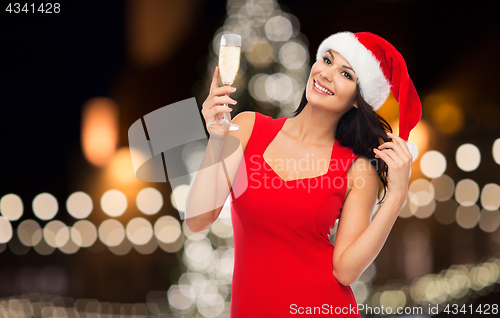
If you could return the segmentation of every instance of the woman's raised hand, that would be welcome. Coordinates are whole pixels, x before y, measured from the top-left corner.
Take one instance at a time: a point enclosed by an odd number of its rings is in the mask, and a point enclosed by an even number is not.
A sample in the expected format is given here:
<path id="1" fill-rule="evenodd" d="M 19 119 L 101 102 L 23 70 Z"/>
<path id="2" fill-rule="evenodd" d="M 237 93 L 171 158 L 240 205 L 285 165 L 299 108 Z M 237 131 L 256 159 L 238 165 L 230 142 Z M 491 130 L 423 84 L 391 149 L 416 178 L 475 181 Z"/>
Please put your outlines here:
<path id="1" fill-rule="evenodd" d="M 219 70 L 216 66 L 210 87 L 209 95 L 202 105 L 202 112 L 210 135 L 220 135 L 227 134 L 229 130 L 227 129 L 222 130 L 223 125 L 207 125 L 212 122 L 218 122 L 222 116 L 222 114 L 219 118 L 218 114 L 223 113 L 228 113 L 228 120 L 231 121 L 231 117 L 230 113 L 233 109 L 223 104 L 230 104 L 234 105 L 238 102 L 229 97 L 230 92 L 235 92 L 236 88 L 228 86 L 218 87 L 218 82 Z"/>
<path id="2" fill-rule="evenodd" d="M 413 158 L 405 141 L 401 138 L 391 133 L 387 132 L 387 134 L 394 142 L 385 142 L 377 148 L 373 148 L 376 158 L 380 158 L 388 165 L 388 187 L 389 193 L 393 192 L 403 196 L 406 198 L 408 190 L 409 178 L 412 159 Z"/>

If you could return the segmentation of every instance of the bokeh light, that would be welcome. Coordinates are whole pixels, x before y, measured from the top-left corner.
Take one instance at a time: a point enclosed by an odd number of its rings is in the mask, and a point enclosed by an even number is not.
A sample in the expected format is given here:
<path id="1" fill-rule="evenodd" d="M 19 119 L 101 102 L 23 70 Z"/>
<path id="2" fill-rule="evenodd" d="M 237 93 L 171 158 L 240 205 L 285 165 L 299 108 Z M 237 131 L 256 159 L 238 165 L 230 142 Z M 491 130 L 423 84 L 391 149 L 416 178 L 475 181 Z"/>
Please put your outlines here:
<path id="1" fill-rule="evenodd" d="M 128 240 L 126 236 L 125 236 L 121 242 L 117 245 L 113 246 L 108 246 L 108 248 L 112 253 L 116 255 L 121 256 L 128 254 L 133 248 L 133 244 Z"/>
<path id="2" fill-rule="evenodd" d="M 409 198 L 415 205 L 420 206 L 425 206 L 429 204 L 434 199 L 434 195 L 435 191 L 433 186 L 428 180 L 424 179 L 418 179 L 413 181 L 410 185 L 409 191 L 414 195 Z"/>
<path id="3" fill-rule="evenodd" d="M 29 247 L 37 245 L 41 241 L 42 237 L 42 230 L 39 224 L 34 220 L 28 219 L 21 222 L 17 228 L 18 237 L 22 244 Z"/>
<path id="4" fill-rule="evenodd" d="M 0 200 L 0 252 L 9 247 L 15 255 L 23 255 L 32 248 L 41 255 L 50 255 L 58 247 L 62 253 L 72 254 L 82 247 L 95 247 L 88 249 L 95 253 L 107 249 L 117 256 L 127 255 L 133 249 L 143 255 L 152 254 L 159 246 L 164 252 L 177 254 L 168 256 L 183 263 L 161 271 L 163 277 L 173 283 L 168 291 L 149 292 L 147 303 L 126 304 L 101 302 L 91 299 L 81 299 L 69 304 L 52 296 L 44 295 L 35 300 L 34 294 L 0 300 L 0 311 L 22 317 L 39 313 L 44 317 L 76 317 L 125 316 L 129 317 L 168 316 L 167 308 L 179 317 L 207 317 L 228 316 L 231 283 L 234 265 L 233 231 L 230 216 L 230 204 L 225 205 L 219 218 L 206 230 L 194 233 L 170 215 L 142 218 L 132 209 L 126 228 L 117 220 L 112 219 L 102 222 L 99 231 L 92 222 L 85 220 L 93 211 L 93 198 L 82 192 L 74 192 L 66 201 L 67 212 L 79 221 L 70 228 L 60 221 L 50 221 L 43 230 L 36 220 L 26 220 L 17 225 L 16 236 L 11 225 L 23 215 L 23 203 L 19 197 L 11 202 Z M 292 38 L 298 34 L 298 27 L 292 16 L 281 11 L 275 0 L 254 1 L 230 0 L 227 4 L 227 18 L 223 27 L 219 29 L 213 43 L 214 50 L 217 55 L 222 33 L 237 33 L 242 35 L 244 53 L 238 77 L 241 83 L 238 93 L 244 95 L 247 82 L 250 96 L 259 102 L 257 107 L 280 112 L 278 118 L 287 113 L 289 105 L 297 107 L 309 66 L 309 49 L 305 35 L 302 40 Z M 479 198 L 479 182 L 484 183 L 485 179 L 475 174 L 457 184 L 446 174 L 448 159 L 438 150 L 426 151 L 435 136 L 433 128 L 447 134 L 458 134 L 465 125 L 466 118 L 460 103 L 444 95 L 432 96 L 423 102 L 429 111 L 426 117 L 433 123 L 432 129 L 423 119 L 412 132 L 410 140 L 416 143 L 421 152 L 420 173 L 432 180 L 418 179 L 411 183 L 406 203 L 400 213 L 401 217 L 427 218 L 433 214 L 439 226 L 453 224 L 449 229 L 455 228 L 454 221 L 462 228 L 470 229 L 479 224 L 479 230 L 493 234 L 500 227 L 500 198 L 498 185 L 491 183 L 484 186 L 480 193 L 481 213 L 477 202 Z M 414 304 L 444 304 L 457 301 L 464 304 L 478 295 L 486 295 L 494 290 L 492 284 L 500 282 L 499 260 L 491 258 L 488 262 L 477 264 L 454 265 L 437 273 L 420 276 L 415 280 L 405 271 L 407 282 L 388 282 L 384 285 L 372 284 L 377 272 L 373 262 L 352 287 L 357 301 L 392 308 Z M 106 125 L 116 130 L 111 133 L 104 131 L 105 142 L 112 147 L 91 150 L 107 160 L 110 175 L 106 179 L 116 183 L 103 185 L 101 191 L 116 187 L 122 190 L 111 190 L 102 195 L 100 202 L 102 210 L 111 217 L 121 217 L 128 208 L 128 199 L 134 199 L 138 210 L 149 216 L 157 214 L 163 207 L 164 199 L 160 191 L 150 188 L 125 190 L 120 186 L 137 181 L 130 166 L 130 155 L 126 147 L 115 153 L 116 143 L 111 137 L 118 130 L 116 116 Z M 398 262 L 408 262 L 408 254 L 428 257 L 436 253 L 422 248 L 430 245 L 432 236 L 420 231 L 412 240 L 422 244 L 399 257 Z M 456 163 L 463 171 L 473 171 L 479 166 L 481 158 L 466 150 L 463 154 L 457 154 Z M 180 211 L 184 211 L 185 196 L 189 187 L 182 185 L 172 190 L 171 205 Z M 151 65 L 161 60 L 166 47 L 154 50 L 155 45 L 147 47 L 150 59 L 142 59 L 142 63 Z M 96 137 L 95 120 L 92 134 L 85 134 L 83 130 L 91 126 L 82 121 L 82 146 L 89 148 L 88 141 Z M 46 220 L 52 219 L 58 211 L 57 199 L 52 196 L 55 202 L 55 212 L 39 204 L 38 209 Z M 184 163 L 199 162 L 199 158 L 204 155 L 205 145 L 201 145 L 201 150 L 194 151 L 190 158 L 183 157 Z M 500 139 L 496 139 L 492 150 L 495 161 L 500 165 Z M 403 223 L 424 224 L 435 226 L 431 221 L 408 220 Z M 500 235 L 488 235 L 487 238 L 499 237 L 489 248 L 500 242 Z M 454 167 L 448 173 L 458 180 Z M 465 251 L 463 260 L 475 254 Z M 187 271 L 174 283 L 182 270 Z M 414 263 L 426 263 L 423 257 Z M 17 239 L 24 245 L 16 248 Z M 141 23 L 147 22 L 143 13 Z M 130 255 L 139 260 L 141 255 Z"/>
<path id="5" fill-rule="evenodd" d="M 38 254 L 43 255 L 48 255 L 52 254 L 55 250 L 56 248 L 53 247 L 48 244 L 47 243 L 43 236 L 39 243 L 34 246 L 33 247 Z"/>
<path id="6" fill-rule="evenodd" d="M 83 219 L 89 216 L 93 209 L 93 203 L 91 197 L 87 194 L 83 192 L 79 191 L 71 194 L 68 198 L 66 202 L 66 206 L 68 213 L 72 216 L 77 219 Z"/>
<path id="7" fill-rule="evenodd" d="M 413 198 L 413 201 L 412 198 L 416 196 L 411 192 L 408 192 L 407 198 L 398 216 L 399 217 L 403 218 L 407 218 L 411 217 L 415 214 L 418 209 L 418 205 L 413 202 L 418 202 L 418 198 Z"/>
<path id="8" fill-rule="evenodd" d="M 492 147 L 492 154 L 494 159 L 496 163 L 500 165 L 500 138 L 499 138 L 495 140 Z"/>
<path id="9" fill-rule="evenodd" d="M 437 128 L 442 132 L 448 134 L 455 134 L 462 130 L 465 121 L 463 111 L 457 104 L 446 102 L 435 106 L 432 112 L 432 121 Z"/>
<path id="10" fill-rule="evenodd" d="M 128 239 L 135 245 L 143 245 L 149 242 L 153 236 L 153 229 L 151 223 L 147 220 L 141 217 L 132 218 L 128 223 L 126 227 L 126 234 Z"/>
<path id="11" fill-rule="evenodd" d="M 479 207 L 475 204 L 474 205 L 468 206 L 460 205 L 457 210 L 457 213 L 456 218 L 457 224 L 466 229 L 470 229 L 474 227 L 478 224 L 480 217 L 480 211 Z"/>
<path id="12" fill-rule="evenodd" d="M 60 246 L 59 249 L 60 251 L 66 254 L 73 254 L 77 252 L 79 250 L 80 246 L 75 243 L 72 239 L 72 237 L 70 234 L 69 237 L 67 241 L 64 245 Z"/>
<path id="13" fill-rule="evenodd" d="M 68 241 L 70 236 L 69 228 L 62 222 L 58 220 L 53 220 L 46 224 L 43 230 L 43 236 L 48 245 L 55 248 L 61 247 L 65 245 Z"/>
<path id="14" fill-rule="evenodd" d="M 48 193 L 41 193 L 35 197 L 32 204 L 33 212 L 39 219 L 44 220 L 51 220 L 57 213 L 59 208 L 58 203 L 55 197 Z"/>
<path id="15" fill-rule="evenodd" d="M 481 192 L 481 197 L 480 197 L 482 207 L 488 210 L 495 210 L 499 208 L 500 208 L 500 186 L 496 184 L 492 183 L 489 183 L 484 186 Z"/>
<path id="16" fill-rule="evenodd" d="M 23 214 L 24 207 L 21 199 L 18 195 L 10 193 L 12 194 L 7 194 L 3 196 L 0 200 L 0 212 L 2 216 L 11 221 L 17 221 Z"/>
<path id="17" fill-rule="evenodd" d="M 453 195 L 455 190 L 455 184 L 452 178 L 447 175 L 444 175 L 444 174 L 439 177 L 432 180 L 431 179 L 431 184 L 433 185 L 435 193 L 434 194 L 434 198 L 438 201 L 446 201 L 450 199 Z"/>
<path id="18" fill-rule="evenodd" d="M 106 175 L 109 180 L 109 182 L 117 186 L 132 186 L 138 183 L 139 179 L 136 177 L 134 167 L 132 161 L 131 149 L 128 147 L 120 147 L 116 152 L 106 167 Z M 133 154 L 139 156 L 144 155 L 137 151 Z"/>
<path id="19" fill-rule="evenodd" d="M 252 44 L 250 46 L 246 52 L 243 54 L 250 64 L 257 68 L 265 68 L 273 62 L 274 50 L 271 44 L 267 40 L 263 39 L 259 39 L 259 40 Z"/>
<path id="20" fill-rule="evenodd" d="M 417 146 L 419 154 L 415 160 L 419 160 L 420 156 L 428 150 L 432 135 L 434 134 L 433 130 L 430 126 L 425 120 L 426 119 L 421 119 L 417 124 L 412 130 L 408 139 L 408 141 L 412 142 Z M 387 105 L 393 107 L 398 105 L 391 93 L 389 99 L 384 103 L 384 107 L 381 107 L 376 113 L 383 114 L 388 111 L 390 111 L 390 107 L 384 111 L 379 111 Z M 394 134 L 399 136 L 399 119 L 395 119 L 394 121 L 390 122 Z M 398 112 L 396 107 L 396 111 L 391 116 Z"/>
<path id="21" fill-rule="evenodd" d="M 101 242 L 110 247 L 117 246 L 125 239 L 125 230 L 122 224 L 118 221 L 114 219 L 109 219 L 102 222 L 98 229 L 98 235 Z"/>
<path id="22" fill-rule="evenodd" d="M 106 97 L 96 97 L 87 101 L 83 107 L 82 115 L 81 138 L 83 153 L 86 159 L 91 163 L 97 166 L 104 166 L 110 161 L 116 150 L 118 142 L 118 106 L 114 101 Z"/>
<path id="23" fill-rule="evenodd" d="M 436 207 L 436 201 L 433 199 L 431 199 L 428 204 L 422 206 L 418 206 L 418 207 L 414 214 L 415 216 L 416 217 L 422 219 L 430 217 L 434 212 Z"/>
<path id="24" fill-rule="evenodd" d="M 286 68 L 294 70 L 302 68 L 306 63 L 309 59 L 309 55 L 308 51 L 306 47 L 300 43 L 292 41 L 289 41 L 281 47 L 279 53 L 279 57 L 280 61 Z"/>
<path id="25" fill-rule="evenodd" d="M 294 89 L 294 85 L 293 81 L 290 77 L 285 74 L 281 73 L 275 73 L 266 78 L 265 89 L 267 95 L 273 100 L 279 101 L 283 101 L 290 97 Z"/>
<path id="26" fill-rule="evenodd" d="M 136 198 L 136 204 L 138 209 L 142 212 L 147 215 L 153 215 L 159 212 L 163 205 L 163 197 L 161 193 L 156 189 L 151 187 L 147 187 L 149 188 L 142 189 L 138 194 Z"/>
<path id="27" fill-rule="evenodd" d="M 94 224 L 87 220 L 80 220 L 75 223 L 71 228 L 71 238 L 73 242 L 77 245 L 81 247 L 88 247 L 92 246 L 97 239 L 97 229 Z"/>
<path id="28" fill-rule="evenodd" d="M 473 180 L 469 179 L 463 179 L 457 183 L 455 191 L 455 198 L 457 202 L 463 206 L 471 206 L 475 204 L 479 198 L 479 187 L 477 183 Z"/>
<path id="29" fill-rule="evenodd" d="M 172 284 L 169 288 L 167 294 L 168 299 L 170 306 L 177 310 L 185 310 L 191 307 L 195 302 L 196 298 L 194 290 L 190 285 L 182 285 Z"/>
<path id="30" fill-rule="evenodd" d="M 5 243 L 9 242 L 12 237 L 13 233 L 13 229 L 11 224 L 9 220 L 1 216 L 0 217 L 0 243 Z"/>
<path id="31" fill-rule="evenodd" d="M 182 233 L 179 221 L 171 216 L 162 216 L 155 222 L 154 227 L 154 233 L 156 237 L 160 242 L 167 243 L 172 243 L 176 241 Z"/>
<path id="32" fill-rule="evenodd" d="M 488 233 L 491 233 L 496 231 L 500 226 L 500 212 L 498 209 L 494 210 L 490 210 L 484 209 L 481 212 L 480 216 L 479 225 L 480 229 Z"/>
<path id="33" fill-rule="evenodd" d="M 185 203 L 189 187 L 188 185 L 180 185 L 178 186 L 177 186 L 173 189 L 170 197 L 172 206 L 176 209 L 181 212 L 185 212 Z"/>
<path id="34" fill-rule="evenodd" d="M 133 247 L 137 252 L 144 255 L 148 255 L 153 253 L 158 247 L 158 242 L 156 238 L 157 237 L 151 236 L 150 240 L 144 244 L 138 245 L 134 244 Z"/>
<path id="35" fill-rule="evenodd" d="M 469 144 L 464 144 L 460 146 L 457 150 L 456 155 L 456 160 L 458 167 L 462 170 L 466 172 L 476 170 L 480 163 L 481 159 L 480 151 L 475 145 L 468 143 Z"/>
<path id="36" fill-rule="evenodd" d="M 233 236 L 233 231 L 231 221 L 231 219 L 225 219 L 220 217 L 216 219 L 216 220 L 210 227 L 210 231 L 218 237 L 223 238 L 228 238 L 232 236 Z"/>
<path id="37" fill-rule="evenodd" d="M 269 98 L 266 92 L 266 82 L 269 75 L 265 74 L 256 74 L 250 79 L 249 84 L 249 91 L 252 97 L 257 100 L 260 101 L 267 101 Z"/>
<path id="38" fill-rule="evenodd" d="M 446 159 L 444 155 L 438 151 L 433 150 L 427 152 L 421 157 L 420 161 L 420 165 L 421 171 L 426 177 L 431 178 L 437 178 L 444 174 L 445 170 L 446 172 L 447 163 Z"/>
<path id="39" fill-rule="evenodd" d="M 272 41 L 288 41 L 293 33 L 293 28 L 291 23 L 286 17 L 282 16 L 277 16 L 270 18 L 267 22 L 265 26 L 265 32 L 268 39 Z"/>
<path id="40" fill-rule="evenodd" d="M 120 191 L 115 189 L 113 189 L 105 192 L 101 198 L 101 207 L 104 212 L 108 215 L 112 217 L 117 217 L 122 215 L 126 210 L 128 205 L 126 196 Z"/>

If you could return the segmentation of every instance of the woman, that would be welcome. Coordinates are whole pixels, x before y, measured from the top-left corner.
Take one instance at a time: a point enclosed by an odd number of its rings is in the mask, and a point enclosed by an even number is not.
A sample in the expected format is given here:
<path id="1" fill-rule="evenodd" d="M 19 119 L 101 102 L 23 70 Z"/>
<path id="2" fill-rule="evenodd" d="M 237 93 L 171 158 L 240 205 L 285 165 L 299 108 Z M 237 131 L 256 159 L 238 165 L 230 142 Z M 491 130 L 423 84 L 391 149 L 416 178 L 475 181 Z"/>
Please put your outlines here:
<path id="1" fill-rule="evenodd" d="M 206 157 L 213 156 L 212 163 L 221 162 L 211 175 L 196 175 L 197 186 L 190 189 L 187 202 L 202 199 L 202 183 L 205 198 L 218 197 L 215 208 L 207 213 L 191 213 L 185 221 L 192 231 L 206 229 L 217 219 L 229 190 L 232 198 L 231 209 L 234 235 L 235 259 L 231 300 L 231 317 L 287 317 L 302 314 L 321 316 L 339 314 L 349 317 L 360 317 L 356 302 L 350 287 L 379 254 L 406 199 L 412 155 L 406 141 L 410 131 L 421 117 L 421 103 L 409 77 L 402 56 L 388 41 L 372 33 L 339 32 L 325 39 L 318 49 L 316 62 L 312 67 L 300 106 L 291 118 L 274 119 L 255 112 L 241 112 L 232 121 L 241 127 L 238 131 L 212 131 Z M 206 122 L 218 121 L 217 114 L 232 110 L 223 103 L 236 104 L 228 95 L 234 88 L 218 86 L 218 73 L 216 68 L 210 91 L 202 110 Z M 400 136 L 392 135 L 390 126 L 374 112 L 386 99 L 391 90 L 400 106 Z M 384 186 L 384 203 L 372 222 L 371 217 L 377 197 L 379 178 Z M 327 237 L 339 218 L 334 247 Z M 232 137 L 242 143 L 237 151 L 226 143 Z M 221 180 L 222 170 L 230 183 L 226 190 Z"/>

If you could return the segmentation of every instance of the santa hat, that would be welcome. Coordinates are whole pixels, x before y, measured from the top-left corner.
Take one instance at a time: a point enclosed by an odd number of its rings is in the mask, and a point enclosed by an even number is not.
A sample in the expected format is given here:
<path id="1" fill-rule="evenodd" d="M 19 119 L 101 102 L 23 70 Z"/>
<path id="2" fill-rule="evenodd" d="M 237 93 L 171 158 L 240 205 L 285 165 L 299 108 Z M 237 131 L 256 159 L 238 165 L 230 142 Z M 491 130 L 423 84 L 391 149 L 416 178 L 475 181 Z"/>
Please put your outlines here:
<path id="1" fill-rule="evenodd" d="M 326 38 L 320 45 L 317 52 L 316 59 L 322 59 L 326 51 L 330 49 L 337 52 L 350 63 L 357 76 L 361 94 L 365 101 L 376 110 L 384 103 L 391 91 L 399 105 L 399 136 L 406 141 L 414 161 L 418 155 L 418 147 L 413 143 L 408 141 L 410 131 L 416 126 L 422 115 L 421 101 L 409 76 L 404 58 L 390 43 L 378 35 L 368 32 L 353 33 L 348 31 L 336 33 Z"/>

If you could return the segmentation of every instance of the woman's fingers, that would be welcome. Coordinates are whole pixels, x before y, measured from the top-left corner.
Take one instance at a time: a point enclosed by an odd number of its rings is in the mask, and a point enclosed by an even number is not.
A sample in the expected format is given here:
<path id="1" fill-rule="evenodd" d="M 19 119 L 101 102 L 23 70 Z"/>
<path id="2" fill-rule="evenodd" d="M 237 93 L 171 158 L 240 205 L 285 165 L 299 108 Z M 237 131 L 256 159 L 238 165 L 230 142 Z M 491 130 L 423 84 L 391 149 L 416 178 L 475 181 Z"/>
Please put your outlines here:
<path id="1" fill-rule="evenodd" d="M 213 90 L 211 94 L 214 96 L 216 96 L 228 94 L 228 95 L 231 93 L 236 91 L 236 88 L 228 86 L 221 86 L 223 87 L 218 87 Z"/>
<path id="2" fill-rule="evenodd" d="M 394 163 L 398 165 L 403 165 L 404 163 L 403 159 L 401 159 L 401 158 L 394 150 L 390 149 L 384 149 L 383 148 L 382 153 L 386 154 L 389 158 L 391 158 Z"/>
<path id="3" fill-rule="evenodd" d="M 229 121 L 231 120 L 231 113 L 232 109 L 228 106 L 237 104 L 237 101 L 229 97 L 229 94 L 235 91 L 236 89 L 232 87 L 228 86 L 224 86 L 220 87 L 218 82 L 219 78 L 219 69 L 220 68 L 216 67 L 213 74 L 212 81 L 209 88 L 210 91 L 207 97 L 202 106 L 202 113 L 204 117 L 207 124 L 218 121 L 222 118 L 218 115 L 225 112 Z M 215 128 L 206 126 L 210 134 L 220 134 L 220 132 L 212 130 Z"/>
<path id="4" fill-rule="evenodd" d="M 390 151 L 398 155 L 399 159 L 400 157 L 401 159 L 406 157 L 406 153 L 401 149 L 400 150 L 400 146 L 394 142 L 386 142 L 378 147 L 379 150 L 388 151 Z"/>
<path id="5" fill-rule="evenodd" d="M 237 104 L 237 101 L 231 98 L 227 95 L 222 95 L 224 96 L 216 96 L 214 97 L 215 101 L 215 105 L 222 104 L 230 104 L 234 105 Z"/>
<path id="6" fill-rule="evenodd" d="M 406 143 L 402 138 L 392 133 L 388 132 L 387 131 L 387 135 L 391 138 L 397 143 L 401 146 L 402 150 L 407 154 L 411 161 L 413 158 L 413 157 L 410 152 Z"/>
<path id="7" fill-rule="evenodd" d="M 403 161 L 407 161 L 411 162 L 412 157 L 405 152 L 402 148 L 400 144 L 396 142 L 386 142 L 384 143 L 377 148 L 380 150 L 393 150 L 391 151 L 397 154 L 398 158 Z"/>
<path id="8" fill-rule="evenodd" d="M 228 106 L 215 106 L 208 110 L 206 112 L 207 116 L 215 116 L 220 113 L 230 113 L 233 109 Z"/>
<path id="9" fill-rule="evenodd" d="M 373 148 L 374 153 L 385 162 L 388 166 L 392 166 L 392 165 L 394 162 L 393 158 L 390 157 L 387 153 L 376 148 Z"/>
<path id="10" fill-rule="evenodd" d="M 210 86 L 210 90 L 209 94 L 213 94 L 212 93 L 217 87 L 218 89 L 218 66 L 216 66 L 213 76 L 212 81 Z"/>

